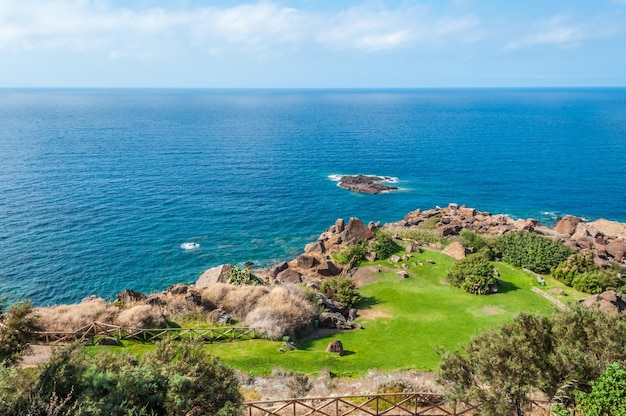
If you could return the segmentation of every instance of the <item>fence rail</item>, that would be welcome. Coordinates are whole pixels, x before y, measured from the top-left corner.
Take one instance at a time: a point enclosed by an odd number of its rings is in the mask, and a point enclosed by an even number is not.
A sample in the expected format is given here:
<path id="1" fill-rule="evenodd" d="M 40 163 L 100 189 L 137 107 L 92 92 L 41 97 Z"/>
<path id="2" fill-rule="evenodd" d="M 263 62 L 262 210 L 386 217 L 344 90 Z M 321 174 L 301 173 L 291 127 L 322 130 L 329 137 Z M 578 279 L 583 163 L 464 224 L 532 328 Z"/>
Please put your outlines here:
<path id="1" fill-rule="evenodd" d="M 114 337 L 121 340 L 134 340 L 144 342 L 154 342 L 166 338 L 201 340 L 202 341 L 211 343 L 219 341 L 229 341 L 245 339 L 253 339 L 259 337 L 253 328 L 244 327 L 187 328 L 139 328 L 125 327 L 97 322 L 90 324 L 73 331 L 61 332 L 36 332 L 36 343 L 51 344 L 66 343 L 75 341 L 81 339 L 91 339 L 97 336 L 107 336 Z"/>
<path id="2" fill-rule="evenodd" d="M 480 406 L 462 404 L 456 405 L 447 405 L 443 395 L 429 393 L 396 393 L 331 397 L 299 398 L 280 400 L 245 402 L 247 416 L 422 416 L 450 416 L 473 415 L 480 411 Z M 550 415 L 549 407 L 547 402 L 531 401 L 532 410 L 537 414 Z"/>

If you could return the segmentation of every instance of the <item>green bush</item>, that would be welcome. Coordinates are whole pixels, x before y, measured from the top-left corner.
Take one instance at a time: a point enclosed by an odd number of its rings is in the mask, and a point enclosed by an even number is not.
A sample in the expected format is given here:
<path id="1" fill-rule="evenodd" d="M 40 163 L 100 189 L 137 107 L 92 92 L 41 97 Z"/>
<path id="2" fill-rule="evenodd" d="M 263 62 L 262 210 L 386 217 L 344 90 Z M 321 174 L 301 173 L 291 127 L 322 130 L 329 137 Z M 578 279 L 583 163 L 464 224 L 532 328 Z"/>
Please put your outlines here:
<path id="1" fill-rule="evenodd" d="M 344 307 L 349 308 L 356 304 L 361 299 L 361 295 L 351 279 L 347 277 L 339 276 L 335 276 L 329 278 L 324 281 L 320 289 L 320 292 L 330 299 L 341 303 Z"/>
<path id="2" fill-rule="evenodd" d="M 231 284 L 240 285 L 262 285 L 263 283 L 261 279 L 260 279 L 251 272 L 249 268 L 240 269 L 238 266 L 234 266 L 227 272 L 228 278 L 227 283 Z"/>
<path id="3" fill-rule="evenodd" d="M 343 250 L 339 252 L 334 254 L 335 260 L 340 264 L 345 265 L 349 263 L 354 260 L 354 264 L 358 264 L 364 259 L 368 252 L 367 246 L 363 243 L 348 246 Z"/>
<path id="4" fill-rule="evenodd" d="M 598 294 L 610 290 L 614 290 L 619 287 L 620 279 L 616 276 L 607 271 L 599 269 L 600 270 L 589 271 L 576 276 L 572 282 L 572 287 L 579 291 L 592 294 Z"/>
<path id="5" fill-rule="evenodd" d="M 575 251 L 561 243 L 553 241 L 534 233 L 527 233 L 518 231 L 514 231 L 497 238 L 495 246 L 496 250 L 501 253 L 501 257 L 502 261 L 517 267 L 522 267 L 527 268 L 537 273 L 548 273 L 560 263 L 566 260 Z"/>
<path id="6" fill-rule="evenodd" d="M 477 252 L 489 247 L 489 240 L 482 236 L 470 230 L 464 229 L 459 235 L 459 242 L 465 247 L 469 248 L 473 247 Z"/>
<path id="7" fill-rule="evenodd" d="M 569 256 L 566 260 L 562 262 L 553 270 L 552 275 L 553 277 L 568 286 L 572 286 L 573 280 L 577 275 L 592 271 L 598 270 L 600 268 L 593 262 L 593 253 L 589 252 L 590 253 L 582 254 L 577 253 Z"/>
<path id="8" fill-rule="evenodd" d="M 23 353 L 29 349 L 30 343 L 34 337 L 34 332 L 42 329 L 38 317 L 34 312 L 32 303 L 28 301 L 20 301 L 10 306 L 6 312 L 4 312 L 4 303 L 6 299 L 0 299 L 0 365 L 4 364 L 10 366 L 16 364 L 20 359 Z"/>
<path id="9" fill-rule="evenodd" d="M 493 268 L 487 256 L 483 253 L 471 254 L 455 263 L 448 273 L 447 278 L 451 285 L 460 288 L 469 293 L 478 294 L 488 294 L 492 285 L 496 284 L 496 279 L 493 273 Z"/>
<path id="10" fill-rule="evenodd" d="M 604 270 L 593 262 L 593 253 L 590 252 L 585 254 L 581 254 L 577 253 L 569 256 L 566 260 L 558 265 L 552 272 L 552 276 L 565 284 L 574 288 L 579 291 L 593 294 L 600 293 L 610 289 L 618 289 L 621 283 L 617 273 L 614 269 Z"/>
<path id="11" fill-rule="evenodd" d="M 372 245 L 372 250 L 376 252 L 378 259 L 383 260 L 388 258 L 392 255 L 400 250 L 401 248 L 393 239 L 390 235 L 386 233 L 381 231 L 377 231 L 375 240 Z"/>

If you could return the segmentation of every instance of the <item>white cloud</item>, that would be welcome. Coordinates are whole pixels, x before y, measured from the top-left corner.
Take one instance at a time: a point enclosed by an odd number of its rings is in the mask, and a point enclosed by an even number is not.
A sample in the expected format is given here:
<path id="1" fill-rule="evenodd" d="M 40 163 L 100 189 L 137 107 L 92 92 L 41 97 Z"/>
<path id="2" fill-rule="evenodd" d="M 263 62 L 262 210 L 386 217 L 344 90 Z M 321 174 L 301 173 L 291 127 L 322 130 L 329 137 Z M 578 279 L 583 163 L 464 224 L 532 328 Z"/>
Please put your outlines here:
<path id="1" fill-rule="evenodd" d="M 201 51 L 208 56 L 219 56 L 231 53 L 245 53 L 258 55 L 279 54 L 287 47 L 295 49 L 315 45 L 334 50 L 353 49 L 372 51 L 393 49 L 434 42 L 457 41 L 474 37 L 480 21 L 472 16 L 430 16 L 426 7 L 408 7 L 394 9 L 379 5 L 374 8 L 367 5 L 334 12 L 308 11 L 287 7 L 271 2 L 250 3 L 221 8 L 212 7 L 162 8 L 136 9 L 114 7 L 101 0 L 0 0 L 0 49 L 10 50 L 39 49 L 58 49 L 74 51 L 94 50 L 103 52 L 112 59 L 123 59 L 142 51 L 143 55 L 178 54 L 186 50 Z"/>
<path id="2" fill-rule="evenodd" d="M 584 23 L 572 23 L 570 18 L 560 15 L 556 15 L 548 20 L 542 21 L 536 24 L 533 28 L 533 32 L 508 43 L 505 48 L 509 50 L 513 50 L 528 47 L 544 45 L 549 45 L 572 48 L 580 46 L 583 42 L 594 39 L 604 38 L 616 33 L 619 29 L 607 22 L 601 22 L 597 20 L 590 20 Z"/>

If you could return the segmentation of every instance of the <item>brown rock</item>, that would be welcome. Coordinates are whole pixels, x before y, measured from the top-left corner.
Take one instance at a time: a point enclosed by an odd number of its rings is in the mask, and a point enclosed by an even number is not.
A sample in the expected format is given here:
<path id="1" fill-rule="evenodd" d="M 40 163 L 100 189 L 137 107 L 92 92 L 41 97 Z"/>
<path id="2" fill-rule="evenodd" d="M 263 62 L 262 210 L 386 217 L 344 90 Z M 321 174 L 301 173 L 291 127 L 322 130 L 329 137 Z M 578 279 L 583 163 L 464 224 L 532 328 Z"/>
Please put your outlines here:
<path id="1" fill-rule="evenodd" d="M 176 284 L 167 288 L 166 291 L 173 295 L 187 294 L 189 287 L 183 284 Z"/>
<path id="2" fill-rule="evenodd" d="M 363 241 L 368 240 L 374 237 L 375 233 L 366 226 L 360 219 L 356 218 L 351 218 L 345 229 L 341 234 L 342 242 L 347 245 L 357 244 Z"/>
<path id="3" fill-rule="evenodd" d="M 207 270 L 199 277 L 195 284 L 196 288 L 202 288 L 206 287 L 212 283 L 226 283 L 228 280 L 228 270 L 232 269 L 232 265 L 228 264 L 224 264 Z"/>
<path id="4" fill-rule="evenodd" d="M 345 221 L 341 218 L 340 218 L 335 221 L 335 231 L 336 233 L 340 233 L 344 231 L 345 225 Z"/>
<path id="5" fill-rule="evenodd" d="M 606 250 L 609 255 L 618 261 L 626 260 L 626 240 L 616 239 L 606 244 Z"/>
<path id="6" fill-rule="evenodd" d="M 606 300 L 614 303 L 618 301 L 618 297 L 616 292 L 614 290 L 610 290 L 599 294 L 599 299 L 604 300 Z"/>
<path id="7" fill-rule="evenodd" d="M 318 265 L 319 263 L 318 259 L 315 257 L 303 254 L 297 257 L 297 266 L 303 269 L 310 269 Z"/>
<path id="8" fill-rule="evenodd" d="M 417 244 L 413 243 L 409 243 L 406 247 L 406 251 L 410 253 L 415 252 L 419 252 L 419 247 Z"/>
<path id="9" fill-rule="evenodd" d="M 558 222 L 555 228 L 555 231 L 560 234 L 569 235 L 573 235 L 577 228 L 578 224 L 582 222 L 582 219 L 570 215 L 566 215 Z"/>
<path id="10" fill-rule="evenodd" d="M 208 319 L 210 322 L 224 324 L 228 324 L 231 322 L 232 318 L 230 314 L 229 314 L 225 311 L 221 309 L 215 309 L 208 314 Z"/>
<path id="11" fill-rule="evenodd" d="M 277 275 L 281 272 L 287 269 L 289 266 L 287 262 L 281 262 L 269 268 L 269 273 L 272 278 L 276 278 Z"/>
<path id="12" fill-rule="evenodd" d="M 284 270 L 277 274 L 276 279 L 279 283 L 302 283 L 302 274 L 297 271 L 289 268 Z"/>
<path id="13" fill-rule="evenodd" d="M 314 253 L 321 254 L 325 253 L 326 249 L 324 244 L 323 241 L 318 241 L 316 242 L 307 244 L 304 250 L 306 254 L 310 254 Z"/>
<path id="14" fill-rule="evenodd" d="M 466 218 L 473 218 L 476 214 L 476 209 L 472 208 L 462 207 L 458 209 L 458 215 L 459 215 Z"/>
<path id="15" fill-rule="evenodd" d="M 120 292 L 116 295 L 116 300 L 124 304 L 143 301 L 147 298 L 147 296 L 139 292 L 127 289 Z"/>
<path id="16" fill-rule="evenodd" d="M 442 252 L 447 255 L 457 260 L 465 258 L 467 254 L 466 248 L 460 243 L 455 241 L 446 246 Z"/>
<path id="17" fill-rule="evenodd" d="M 321 275 L 321 276 L 328 277 L 335 276 L 341 274 L 342 270 L 336 265 L 332 262 L 330 261 L 326 261 L 321 264 L 317 269 L 317 273 Z"/>
<path id="18" fill-rule="evenodd" d="M 339 340 L 334 340 L 328 344 L 327 349 L 326 347 L 326 352 L 333 353 L 337 353 L 340 355 L 338 356 L 343 356 L 344 352 L 344 349 L 341 341 Z"/>
<path id="19" fill-rule="evenodd" d="M 409 274 L 405 271 L 398 271 L 396 274 L 398 277 L 404 279 L 409 278 Z"/>
<path id="20" fill-rule="evenodd" d="M 563 289 L 559 288 L 553 288 L 548 290 L 550 291 L 548 292 L 554 293 L 554 294 L 562 296 L 565 295 L 565 291 Z"/>
<path id="21" fill-rule="evenodd" d="M 365 255 L 365 259 L 369 262 L 374 262 L 377 258 L 377 253 L 375 252 L 369 252 Z"/>

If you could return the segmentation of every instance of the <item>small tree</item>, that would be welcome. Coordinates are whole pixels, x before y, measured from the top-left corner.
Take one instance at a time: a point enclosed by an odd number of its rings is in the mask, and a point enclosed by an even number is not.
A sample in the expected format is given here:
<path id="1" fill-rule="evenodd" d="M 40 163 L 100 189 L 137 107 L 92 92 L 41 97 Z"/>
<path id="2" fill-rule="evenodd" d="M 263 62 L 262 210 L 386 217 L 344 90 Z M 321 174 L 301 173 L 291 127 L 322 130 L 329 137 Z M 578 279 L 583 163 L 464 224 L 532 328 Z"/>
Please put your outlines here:
<path id="1" fill-rule="evenodd" d="M 469 293 L 484 295 L 490 293 L 490 288 L 496 284 L 496 279 L 493 273 L 493 267 L 483 252 L 470 255 L 456 262 L 450 270 L 447 276 L 448 281 L 454 286 L 462 289 Z"/>
<path id="2" fill-rule="evenodd" d="M 3 313 L 4 308 L 3 304 L 6 299 L 0 300 L 0 363 L 10 366 L 16 364 L 20 359 L 23 353 L 29 349 L 30 343 L 34 337 L 34 332 L 41 330 L 39 318 L 34 312 L 32 303 L 28 301 L 21 301 L 11 305 L 5 313 Z"/>
<path id="3" fill-rule="evenodd" d="M 395 253 L 400 250 L 400 247 L 393 239 L 389 234 L 379 230 L 376 233 L 375 241 L 372 244 L 372 248 L 376 253 L 378 259 L 383 260 L 388 258 Z"/>

